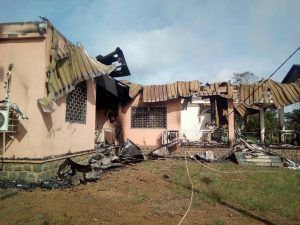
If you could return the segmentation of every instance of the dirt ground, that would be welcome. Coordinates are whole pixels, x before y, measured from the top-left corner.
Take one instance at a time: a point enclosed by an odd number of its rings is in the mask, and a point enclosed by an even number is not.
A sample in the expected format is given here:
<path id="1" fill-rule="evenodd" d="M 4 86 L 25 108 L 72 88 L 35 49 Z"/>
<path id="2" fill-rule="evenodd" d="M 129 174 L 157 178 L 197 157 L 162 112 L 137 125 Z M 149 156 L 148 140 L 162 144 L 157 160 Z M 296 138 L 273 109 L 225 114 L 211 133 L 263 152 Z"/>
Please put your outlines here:
<path id="1" fill-rule="evenodd" d="M 124 225 L 133 224 L 137 225 L 158 224 L 178 224 L 185 212 L 188 206 L 190 198 L 190 192 L 182 193 L 176 189 L 175 184 L 171 182 L 169 177 L 172 173 L 173 165 L 178 162 L 170 160 L 171 161 L 154 161 L 126 166 L 126 168 L 103 175 L 99 181 L 95 183 L 90 183 L 63 190 L 45 190 L 37 189 L 31 192 L 22 191 L 16 196 L 0 201 L 0 225 L 25 224 L 34 224 L 45 225 L 50 224 L 73 225 L 104 224 Z M 228 224 L 286 224 L 273 212 L 264 213 L 256 211 L 246 211 L 230 205 L 213 202 L 202 201 L 196 198 L 193 203 L 188 215 L 182 224 L 213 224 L 217 225 Z M 169 165 L 163 169 L 157 169 L 166 164 Z M 300 224 L 296 221 L 292 221 L 291 224 Z"/>

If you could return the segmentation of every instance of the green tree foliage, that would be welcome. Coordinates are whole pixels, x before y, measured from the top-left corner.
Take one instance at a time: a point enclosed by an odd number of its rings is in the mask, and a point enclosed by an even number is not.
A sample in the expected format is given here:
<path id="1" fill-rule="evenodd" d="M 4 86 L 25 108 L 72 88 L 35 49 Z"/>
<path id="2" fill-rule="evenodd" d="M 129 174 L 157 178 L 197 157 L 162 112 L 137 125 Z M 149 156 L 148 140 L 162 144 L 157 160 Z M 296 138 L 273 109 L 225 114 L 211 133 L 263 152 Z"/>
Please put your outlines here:
<path id="1" fill-rule="evenodd" d="M 265 112 L 265 126 L 266 130 L 274 130 L 278 129 L 278 123 L 277 110 L 275 109 L 267 109 Z"/>
<path id="2" fill-rule="evenodd" d="M 287 129 L 290 129 L 300 131 L 300 108 L 296 109 L 293 110 L 293 111 L 285 113 L 285 116 Z"/>
<path id="3" fill-rule="evenodd" d="M 246 118 L 245 123 L 244 131 L 251 132 L 258 132 L 260 129 L 259 118 L 259 114 L 252 114 L 254 115 L 250 115 Z"/>
<path id="4" fill-rule="evenodd" d="M 277 128 L 277 114 L 276 110 L 272 109 L 267 109 L 264 114 L 265 128 L 267 130 L 276 130 Z M 257 113 L 258 114 L 249 115 L 246 121 L 245 122 L 244 131 L 258 132 L 260 129 L 259 114 Z"/>
<path id="5" fill-rule="evenodd" d="M 246 71 L 242 73 L 234 73 L 231 78 L 232 79 L 232 83 L 235 84 L 247 84 L 252 83 L 258 80 L 258 78 L 254 73 L 247 71 Z"/>

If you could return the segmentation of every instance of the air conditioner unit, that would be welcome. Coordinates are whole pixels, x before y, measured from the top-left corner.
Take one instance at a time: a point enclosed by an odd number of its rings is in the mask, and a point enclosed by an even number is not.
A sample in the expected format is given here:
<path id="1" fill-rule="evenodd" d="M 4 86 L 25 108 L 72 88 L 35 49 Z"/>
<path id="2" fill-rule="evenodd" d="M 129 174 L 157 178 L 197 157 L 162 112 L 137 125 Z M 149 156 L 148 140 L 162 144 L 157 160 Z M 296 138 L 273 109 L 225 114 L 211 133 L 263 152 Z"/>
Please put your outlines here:
<path id="1" fill-rule="evenodd" d="M 163 145 L 167 145 L 176 141 L 178 141 L 179 135 L 179 131 L 177 130 L 166 130 L 168 131 L 164 131 L 162 137 L 162 143 Z"/>
<path id="2" fill-rule="evenodd" d="M 9 131 L 8 130 L 8 114 L 9 116 L 8 110 L 0 110 L 0 131 L 5 132 Z"/>

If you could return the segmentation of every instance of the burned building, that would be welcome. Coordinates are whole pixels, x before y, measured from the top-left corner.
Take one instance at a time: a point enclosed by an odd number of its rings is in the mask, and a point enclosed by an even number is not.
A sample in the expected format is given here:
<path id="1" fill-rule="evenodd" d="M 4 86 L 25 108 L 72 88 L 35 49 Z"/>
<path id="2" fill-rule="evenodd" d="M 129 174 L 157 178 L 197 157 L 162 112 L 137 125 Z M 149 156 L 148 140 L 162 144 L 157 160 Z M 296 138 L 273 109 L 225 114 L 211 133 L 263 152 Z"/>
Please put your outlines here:
<path id="1" fill-rule="evenodd" d="M 109 118 L 113 117 L 110 112 L 116 109 L 119 103 L 123 100 L 121 96 L 128 95 L 128 88 L 118 83 L 112 76 L 130 75 L 128 68 L 122 52 L 119 48 L 114 52 L 106 56 L 98 57 L 98 60 L 88 55 L 83 46 L 79 44 L 74 44 L 67 39 L 48 21 L 41 21 L 37 22 L 28 22 L 0 24 L 0 72 L 1 86 L 6 88 L 0 88 L 1 110 L 4 124 L 1 128 L 1 162 L 0 179 L 21 180 L 36 182 L 44 180 L 56 174 L 58 166 L 68 156 L 78 162 L 85 162 L 94 153 L 94 137 L 95 127 L 105 125 L 97 122 L 102 119 L 95 115 L 101 115 L 100 111 L 105 111 Z"/>

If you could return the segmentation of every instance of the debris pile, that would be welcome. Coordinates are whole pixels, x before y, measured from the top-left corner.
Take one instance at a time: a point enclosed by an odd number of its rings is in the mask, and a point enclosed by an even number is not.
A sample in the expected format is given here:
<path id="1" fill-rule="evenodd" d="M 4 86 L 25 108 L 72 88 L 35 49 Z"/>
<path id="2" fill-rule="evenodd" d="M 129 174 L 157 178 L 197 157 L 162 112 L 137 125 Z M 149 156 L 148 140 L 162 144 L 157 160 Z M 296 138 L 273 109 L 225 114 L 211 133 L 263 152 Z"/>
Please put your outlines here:
<path id="1" fill-rule="evenodd" d="M 199 154 L 199 153 L 194 155 L 194 158 L 200 161 L 209 162 L 211 162 L 215 160 L 213 152 L 210 149 L 209 151 L 205 151 L 205 153 L 203 154 Z"/>
<path id="2" fill-rule="evenodd" d="M 128 139 L 127 143 L 124 148 L 123 147 L 120 153 L 119 158 L 120 159 L 122 163 L 133 163 L 140 162 L 144 160 L 144 157 L 142 153 L 140 148 L 131 141 L 129 140 Z"/>
<path id="3" fill-rule="evenodd" d="M 206 140 L 207 139 L 202 140 L 192 141 L 187 138 L 185 134 L 183 134 L 183 140 L 181 142 L 181 146 L 183 147 L 196 148 L 200 147 L 201 148 L 217 148 L 228 147 L 228 146 L 227 142 L 223 141 L 219 140 L 221 141 L 210 140 L 212 139 Z"/>
<path id="4" fill-rule="evenodd" d="M 19 183 L 21 182 L 14 181 L 0 180 L 0 188 L 3 189 L 9 189 L 13 188 L 14 189 L 31 191 L 37 188 L 41 188 L 50 190 L 53 189 L 58 189 L 69 188 L 73 186 L 72 180 L 68 179 L 63 180 L 59 180 L 54 178 L 53 179 L 47 180 L 40 183 L 25 182 Z"/>
<path id="5" fill-rule="evenodd" d="M 260 166 L 277 167 L 281 167 L 285 166 L 289 168 L 296 169 L 300 169 L 300 166 L 298 165 L 294 162 L 281 156 L 275 152 L 265 146 L 259 146 L 255 144 L 248 143 L 247 141 L 242 138 L 238 138 L 238 144 L 234 146 L 233 153 L 234 155 L 237 160 L 238 164 L 243 165 L 253 165 Z"/>
<path id="6" fill-rule="evenodd" d="M 22 190 L 26 190 L 30 191 L 36 188 L 51 189 L 60 189 L 69 188 L 79 183 L 84 183 L 98 180 L 102 174 L 110 170 L 117 168 L 123 167 L 127 164 L 130 164 L 140 162 L 144 160 L 144 157 L 142 153 L 140 148 L 131 141 L 129 139 L 127 143 L 120 151 L 120 147 L 114 146 L 98 147 L 96 155 L 90 159 L 87 165 L 83 165 L 75 162 L 68 157 L 58 168 L 57 177 L 49 180 L 44 181 L 40 183 L 34 183 L 14 181 L 0 180 L 0 188 L 5 189 L 12 188 Z"/>
<path id="7" fill-rule="evenodd" d="M 144 157 L 142 153 L 140 148 L 131 141 L 129 139 L 127 143 L 119 152 L 119 147 L 111 146 L 103 147 L 99 148 L 96 156 L 92 157 L 87 165 L 81 165 L 75 162 L 70 159 L 66 159 L 59 168 L 57 175 L 61 180 L 72 179 L 78 172 L 81 176 L 79 178 L 82 183 L 90 181 L 95 181 L 100 178 L 101 173 L 115 168 L 122 167 L 126 164 L 140 162 L 144 160 Z"/>
<path id="8" fill-rule="evenodd" d="M 170 153 L 167 147 L 168 146 L 163 146 L 161 147 L 157 149 L 156 149 L 149 154 L 149 156 L 153 159 L 162 157 L 166 157 L 170 156 Z"/>

